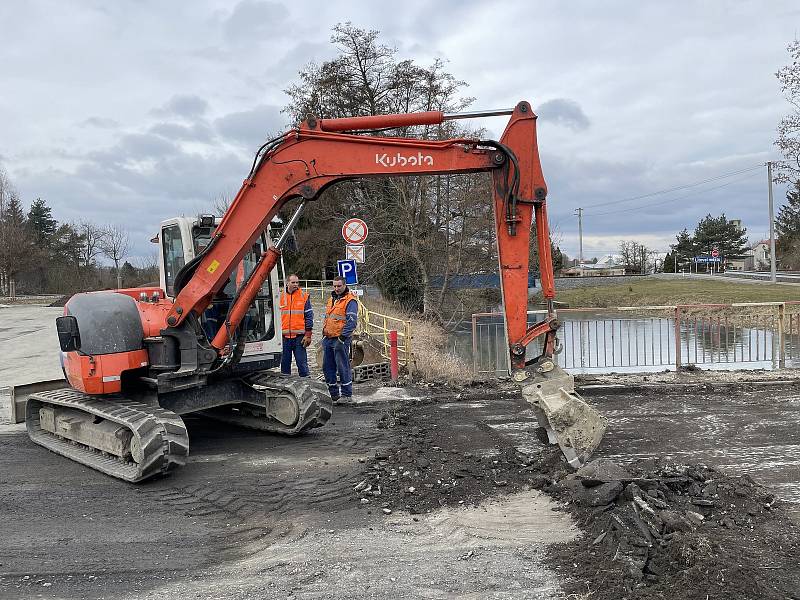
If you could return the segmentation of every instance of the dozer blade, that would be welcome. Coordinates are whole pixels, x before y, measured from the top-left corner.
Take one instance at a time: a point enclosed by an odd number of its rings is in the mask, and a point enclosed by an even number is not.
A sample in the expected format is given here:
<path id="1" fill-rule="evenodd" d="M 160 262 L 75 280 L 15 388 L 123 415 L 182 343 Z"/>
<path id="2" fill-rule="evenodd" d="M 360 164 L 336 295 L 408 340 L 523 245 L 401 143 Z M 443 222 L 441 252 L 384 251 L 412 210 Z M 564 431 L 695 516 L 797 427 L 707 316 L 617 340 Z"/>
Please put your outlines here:
<path id="1" fill-rule="evenodd" d="M 601 441 L 607 425 L 607 420 L 588 405 L 574 389 L 574 378 L 559 367 L 553 366 L 552 370 L 544 373 L 537 373 L 535 380 L 522 388 L 523 397 L 533 406 L 540 426 L 546 430 L 549 443 L 558 445 L 569 464 L 576 470 L 586 463 Z"/>

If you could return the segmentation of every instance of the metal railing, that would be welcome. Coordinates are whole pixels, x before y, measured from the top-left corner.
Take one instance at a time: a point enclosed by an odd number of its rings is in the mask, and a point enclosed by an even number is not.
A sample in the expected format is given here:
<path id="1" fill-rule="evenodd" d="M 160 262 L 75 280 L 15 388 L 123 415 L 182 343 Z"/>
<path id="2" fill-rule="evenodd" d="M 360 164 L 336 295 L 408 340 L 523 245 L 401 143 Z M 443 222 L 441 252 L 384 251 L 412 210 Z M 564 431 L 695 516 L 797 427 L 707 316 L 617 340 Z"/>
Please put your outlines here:
<path id="1" fill-rule="evenodd" d="M 325 280 L 311 279 L 301 279 L 299 283 L 300 288 L 312 295 L 313 298 L 318 298 L 323 301 L 326 300 L 332 289 L 332 280 L 330 279 Z M 280 290 L 285 289 L 285 282 L 279 279 L 279 286 Z"/>
<path id="2" fill-rule="evenodd" d="M 411 344 L 412 339 L 410 322 L 391 316 L 371 311 L 359 300 L 359 312 L 356 333 L 361 334 L 366 334 L 381 346 L 380 353 L 383 358 L 390 359 L 390 347 L 389 332 L 395 330 L 398 335 L 397 349 L 398 353 L 398 363 L 410 371 L 413 363 L 412 359 Z"/>
<path id="3" fill-rule="evenodd" d="M 778 368 L 800 364 L 800 302 L 769 302 L 762 303 L 714 304 L 641 307 L 623 307 L 608 309 L 563 309 L 558 311 L 562 325 L 556 359 L 559 365 L 572 372 L 583 373 L 676 370 L 693 365 L 719 369 L 752 368 Z M 471 346 L 473 369 L 476 374 L 501 374 L 507 371 L 509 361 L 501 313 L 477 313 L 472 317 Z M 546 311 L 529 311 L 529 325 L 542 320 Z M 532 358 L 542 351 L 540 342 L 528 347 L 528 357 Z"/>

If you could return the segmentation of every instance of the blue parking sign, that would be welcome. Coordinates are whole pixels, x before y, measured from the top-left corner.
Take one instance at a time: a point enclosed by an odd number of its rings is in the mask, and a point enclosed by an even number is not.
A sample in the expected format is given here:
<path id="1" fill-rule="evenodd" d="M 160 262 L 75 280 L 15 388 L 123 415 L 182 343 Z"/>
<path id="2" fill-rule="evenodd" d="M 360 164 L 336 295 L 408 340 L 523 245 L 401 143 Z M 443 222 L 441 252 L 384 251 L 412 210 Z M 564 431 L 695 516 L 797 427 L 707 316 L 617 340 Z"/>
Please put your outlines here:
<path id="1" fill-rule="evenodd" d="M 337 260 L 337 266 L 338 274 L 344 278 L 347 285 L 351 285 L 358 284 L 356 261 L 353 259 L 348 259 L 344 260 Z"/>

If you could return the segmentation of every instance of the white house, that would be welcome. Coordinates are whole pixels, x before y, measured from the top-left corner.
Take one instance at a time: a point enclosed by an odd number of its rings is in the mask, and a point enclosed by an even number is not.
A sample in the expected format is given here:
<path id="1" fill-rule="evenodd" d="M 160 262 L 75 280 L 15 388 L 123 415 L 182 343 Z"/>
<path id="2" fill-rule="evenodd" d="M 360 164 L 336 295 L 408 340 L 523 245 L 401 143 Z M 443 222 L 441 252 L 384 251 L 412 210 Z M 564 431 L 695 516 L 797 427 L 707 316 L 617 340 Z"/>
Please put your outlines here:
<path id="1" fill-rule="evenodd" d="M 762 240 L 749 247 L 753 255 L 746 257 L 744 268 L 748 270 L 762 271 L 770 269 L 770 245 L 769 240 Z"/>

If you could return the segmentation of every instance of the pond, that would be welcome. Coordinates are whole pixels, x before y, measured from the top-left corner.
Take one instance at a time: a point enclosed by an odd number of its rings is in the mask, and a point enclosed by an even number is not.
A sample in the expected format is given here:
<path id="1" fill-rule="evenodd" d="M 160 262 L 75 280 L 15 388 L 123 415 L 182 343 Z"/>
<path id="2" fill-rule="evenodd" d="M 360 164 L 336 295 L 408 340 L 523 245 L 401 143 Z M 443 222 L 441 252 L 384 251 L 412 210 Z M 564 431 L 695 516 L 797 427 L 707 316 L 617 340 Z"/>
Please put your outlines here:
<path id="1" fill-rule="evenodd" d="M 562 324 L 559 336 L 558 364 L 574 374 L 652 372 L 676 369 L 676 355 L 680 353 L 680 366 L 696 365 L 706 369 L 774 369 L 780 366 L 780 340 L 776 315 L 766 314 L 749 319 L 747 326 L 718 317 L 699 316 L 681 318 L 677 345 L 675 317 L 643 317 L 618 312 L 588 311 L 570 312 L 562 311 L 558 313 Z M 471 328 L 453 332 L 450 336 L 450 347 L 453 353 L 472 365 L 477 373 L 504 372 L 507 368 L 507 354 L 502 318 L 498 315 L 477 318 L 474 336 Z M 785 335 L 785 366 L 800 366 L 800 334 Z M 528 347 L 528 358 L 534 358 L 541 350 L 541 344 L 534 344 Z M 529 324 L 535 323 L 542 315 L 529 315 Z"/>

